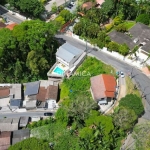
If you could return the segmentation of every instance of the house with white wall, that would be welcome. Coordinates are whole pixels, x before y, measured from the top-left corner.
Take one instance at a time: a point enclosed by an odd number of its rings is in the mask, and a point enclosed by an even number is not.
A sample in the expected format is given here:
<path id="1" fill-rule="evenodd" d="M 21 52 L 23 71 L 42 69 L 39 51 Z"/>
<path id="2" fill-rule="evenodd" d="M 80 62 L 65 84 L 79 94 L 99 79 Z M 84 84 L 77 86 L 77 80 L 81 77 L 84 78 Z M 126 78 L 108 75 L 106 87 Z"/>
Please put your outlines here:
<path id="1" fill-rule="evenodd" d="M 91 86 L 90 88 L 91 94 L 93 98 L 98 104 L 100 107 L 100 109 L 102 105 L 108 105 L 113 103 L 113 102 L 116 98 L 116 86 L 117 88 L 116 80 L 114 76 L 105 74 L 100 74 L 102 75 L 98 75 L 90 78 Z"/>

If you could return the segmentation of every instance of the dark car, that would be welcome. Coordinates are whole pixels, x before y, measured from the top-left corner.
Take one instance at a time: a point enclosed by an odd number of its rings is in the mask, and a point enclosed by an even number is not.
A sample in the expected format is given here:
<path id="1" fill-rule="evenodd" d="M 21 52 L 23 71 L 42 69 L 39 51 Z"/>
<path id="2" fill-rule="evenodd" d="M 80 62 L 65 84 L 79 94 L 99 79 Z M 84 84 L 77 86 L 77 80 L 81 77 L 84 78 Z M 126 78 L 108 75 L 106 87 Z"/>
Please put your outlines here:
<path id="1" fill-rule="evenodd" d="M 67 6 L 70 10 L 73 6 L 72 4 L 68 4 Z"/>
<path id="2" fill-rule="evenodd" d="M 46 112 L 45 114 L 44 112 L 44 116 L 52 116 L 54 114 L 50 112 Z"/>

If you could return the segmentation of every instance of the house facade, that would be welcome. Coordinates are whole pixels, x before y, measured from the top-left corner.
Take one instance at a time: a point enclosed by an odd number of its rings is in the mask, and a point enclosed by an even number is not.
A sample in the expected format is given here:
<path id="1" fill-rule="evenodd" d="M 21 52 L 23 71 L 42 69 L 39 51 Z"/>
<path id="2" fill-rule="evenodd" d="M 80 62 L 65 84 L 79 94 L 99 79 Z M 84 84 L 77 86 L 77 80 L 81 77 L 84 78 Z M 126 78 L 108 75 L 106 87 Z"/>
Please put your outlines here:
<path id="1" fill-rule="evenodd" d="M 61 46 L 59 48 L 56 53 L 56 60 L 61 63 L 65 65 L 70 68 L 73 66 L 73 65 L 81 55 L 83 52 L 83 51 L 68 43 L 66 43 Z"/>
<path id="2" fill-rule="evenodd" d="M 97 105 L 106 105 L 110 102 L 116 98 L 116 80 L 113 75 L 100 74 L 102 75 L 95 76 L 90 78 L 91 83 L 91 87 L 90 88 L 93 99 L 99 104 Z"/>
<path id="3" fill-rule="evenodd" d="M 149 66 L 150 64 L 149 56 L 150 52 L 150 27 L 141 23 L 136 23 L 136 25 L 132 27 L 129 31 L 129 33 L 132 37 L 133 42 L 137 44 L 139 47 L 138 51 L 136 53 L 138 59 L 142 61 L 141 62 L 147 61 L 146 62 Z"/>
<path id="4" fill-rule="evenodd" d="M 68 43 L 66 43 L 64 44 L 58 48 L 57 52 L 56 53 L 56 62 L 48 72 L 47 74 L 48 78 L 53 78 L 58 79 L 58 78 L 62 79 L 65 76 L 67 76 L 71 74 L 76 68 L 84 59 L 86 55 L 86 54 L 87 53 L 82 50 Z"/>

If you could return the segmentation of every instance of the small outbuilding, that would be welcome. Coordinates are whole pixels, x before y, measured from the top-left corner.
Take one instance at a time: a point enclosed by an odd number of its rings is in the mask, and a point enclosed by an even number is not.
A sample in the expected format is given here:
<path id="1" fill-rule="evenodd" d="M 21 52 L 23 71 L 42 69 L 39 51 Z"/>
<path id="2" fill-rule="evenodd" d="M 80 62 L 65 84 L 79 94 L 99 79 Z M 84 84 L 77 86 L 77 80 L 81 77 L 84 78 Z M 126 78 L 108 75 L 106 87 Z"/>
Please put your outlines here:
<path id="1" fill-rule="evenodd" d="M 16 144 L 16 143 L 21 141 L 30 137 L 30 131 L 27 127 L 27 129 L 25 129 L 13 131 L 12 136 L 12 145 Z"/>

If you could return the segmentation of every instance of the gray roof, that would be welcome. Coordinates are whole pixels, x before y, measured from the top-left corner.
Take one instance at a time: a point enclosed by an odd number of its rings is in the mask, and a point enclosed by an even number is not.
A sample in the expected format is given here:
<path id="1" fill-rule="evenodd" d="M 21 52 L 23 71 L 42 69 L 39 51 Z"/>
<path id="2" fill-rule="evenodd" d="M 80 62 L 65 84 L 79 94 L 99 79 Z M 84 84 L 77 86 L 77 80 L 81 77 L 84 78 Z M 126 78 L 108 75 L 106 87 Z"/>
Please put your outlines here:
<path id="1" fill-rule="evenodd" d="M 127 44 L 130 49 L 133 49 L 135 46 L 136 45 L 128 35 L 126 35 L 123 33 L 115 31 L 111 31 L 113 32 L 109 33 L 109 35 L 112 41 L 113 41 L 119 44 L 125 44 L 123 43 Z"/>
<path id="2" fill-rule="evenodd" d="M 148 42 L 143 46 L 140 48 L 143 50 L 149 53 L 150 53 L 150 41 Z"/>
<path id="3" fill-rule="evenodd" d="M 36 108 L 36 106 L 37 100 L 29 100 L 31 101 L 27 101 L 26 104 L 26 109 L 31 109 Z"/>
<path id="4" fill-rule="evenodd" d="M 10 96 L 14 98 L 15 99 L 22 99 L 21 86 L 21 84 L 12 84 L 12 88 L 10 88 Z"/>
<path id="5" fill-rule="evenodd" d="M 19 130 L 13 131 L 12 142 L 12 144 L 14 144 L 21 141 L 30 137 L 30 130 L 28 129 L 21 129 L 23 130 Z"/>
<path id="6" fill-rule="evenodd" d="M 17 99 L 11 99 L 10 102 L 10 106 L 12 106 L 21 107 L 22 101 L 23 100 Z"/>
<path id="7" fill-rule="evenodd" d="M 142 42 L 146 39 L 144 38 L 149 39 L 150 39 L 150 27 L 148 27 L 148 26 L 138 22 L 139 23 L 135 23 L 137 24 L 133 26 L 129 31 L 130 33 L 133 37 L 133 39 L 137 38 L 141 41 L 139 42 Z"/>
<path id="8" fill-rule="evenodd" d="M 0 119 L 0 130 L 3 131 L 11 131 L 18 130 L 18 128 L 19 118 L 12 118 L 14 119 L 10 118 L 3 118 L 5 119 Z"/>
<path id="9" fill-rule="evenodd" d="M 81 55 L 83 52 L 81 49 L 79 49 L 76 47 L 68 43 L 67 43 L 63 44 L 63 45 L 59 47 L 58 51 L 56 52 L 56 56 L 60 57 L 60 58 L 69 63 L 70 61 L 71 63 L 71 60 L 77 56 Z"/>
<path id="10" fill-rule="evenodd" d="M 25 95 L 33 95 L 37 94 L 39 89 L 40 81 L 38 81 L 34 82 L 26 83 L 26 86 Z"/>
<path id="11" fill-rule="evenodd" d="M 26 127 L 29 121 L 29 117 L 25 116 L 21 116 L 23 117 L 20 117 L 20 121 L 19 126 L 22 127 Z"/>

